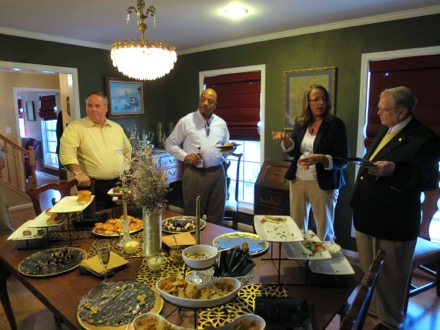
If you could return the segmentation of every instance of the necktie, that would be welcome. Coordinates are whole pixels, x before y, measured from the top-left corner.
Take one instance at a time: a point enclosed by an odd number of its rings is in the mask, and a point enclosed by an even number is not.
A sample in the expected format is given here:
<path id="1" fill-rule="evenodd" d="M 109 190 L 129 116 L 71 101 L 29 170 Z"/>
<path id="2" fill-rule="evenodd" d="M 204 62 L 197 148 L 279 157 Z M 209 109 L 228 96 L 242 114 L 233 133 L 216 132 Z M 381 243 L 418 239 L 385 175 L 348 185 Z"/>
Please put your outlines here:
<path id="1" fill-rule="evenodd" d="M 379 144 L 376 148 L 372 155 L 370 156 L 369 160 L 373 160 L 374 158 L 381 149 L 390 141 L 394 138 L 401 129 L 399 129 L 392 132 L 390 134 L 390 129 L 388 132 L 382 139 Z"/>

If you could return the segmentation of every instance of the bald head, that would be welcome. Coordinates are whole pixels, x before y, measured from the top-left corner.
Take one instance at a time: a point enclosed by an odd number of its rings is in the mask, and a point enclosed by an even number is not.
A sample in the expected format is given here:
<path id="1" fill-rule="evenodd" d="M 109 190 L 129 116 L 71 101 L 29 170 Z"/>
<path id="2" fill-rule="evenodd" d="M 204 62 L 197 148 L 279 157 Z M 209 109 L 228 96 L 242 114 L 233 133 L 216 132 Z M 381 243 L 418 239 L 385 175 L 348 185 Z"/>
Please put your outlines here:
<path id="1" fill-rule="evenodd" d="M 217 94 L 213 89 L 209 88 L 207 88 L 202 92 L 200 97 L 199 100 L 199 110 L 203 117 L 207 120 L 211 117 L 212 113 L 216 107 L 217 103 Z"/>

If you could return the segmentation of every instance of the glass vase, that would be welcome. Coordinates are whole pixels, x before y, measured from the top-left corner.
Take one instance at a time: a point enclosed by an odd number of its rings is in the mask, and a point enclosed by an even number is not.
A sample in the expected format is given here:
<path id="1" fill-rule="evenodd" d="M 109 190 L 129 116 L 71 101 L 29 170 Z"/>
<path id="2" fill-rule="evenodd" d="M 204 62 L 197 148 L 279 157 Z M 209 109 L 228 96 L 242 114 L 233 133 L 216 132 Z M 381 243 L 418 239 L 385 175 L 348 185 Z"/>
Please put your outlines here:
<path id="1" fill-rule="evenodd" d="M 143 245 L 144 257 L 150 257 L 161 253 L 162 243 L 162 208 L 149 209 L 143 206 L 143 217 L 144 225 L 143 229 L 144 239 Z"/>

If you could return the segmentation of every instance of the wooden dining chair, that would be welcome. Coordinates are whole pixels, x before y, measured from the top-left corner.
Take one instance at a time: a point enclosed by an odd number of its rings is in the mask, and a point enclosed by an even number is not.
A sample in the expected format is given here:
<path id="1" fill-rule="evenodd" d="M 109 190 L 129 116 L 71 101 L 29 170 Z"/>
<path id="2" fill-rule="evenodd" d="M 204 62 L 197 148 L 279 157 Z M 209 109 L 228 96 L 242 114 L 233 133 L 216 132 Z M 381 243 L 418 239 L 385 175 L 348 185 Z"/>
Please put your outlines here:
<path id="1" fill-rule="evenodd" d="M 227 156 L 235 158 L 235 162 L 228 159 L 223 163 L 225 170 L 226 175 L 227 191 L 227 198 L 225 204 L 225 208 L 224 221 L 232 221 L 232 229 L 238 229 L 238 197 L 239 189 L 240 167 L 241 159 L 243 155 L 242 153 L 232 153 Z M 235 188 L 235 192 L 233 197 L 230 196 L 229 191 L 230 183 L 232 178 L 228 175 L 228 171 L 232 163 L 236 163 L 235 172 L 235 177 L 236 183 Z"/>
<path id="2" fill-rule="evenodd" d="M 60 193 L 60 199 L 67 196 L 71 196 L 71 189 L 78 184 L 77 180 L 73 180 L 69 181 L 65 180 L 60 180 L 56 182 L 51 182 L 35 188 L 29 188 L 25 191 L 30 197 L 36 214 L 37 216 L 42 213 L 41 204 L 41 194 L 48 191 L 56 191 Z M 54 196 L 51 200 L 52 205 L 55 205 L 58 201 Z M 91 189 L 93 195 L 94 179 L 92 179 Z"/>
<path id="3" fill-rule="evenodd" d="M 364 276 L 356 289 L 356 293 L 352 303 L 346 307 L 347 312 L 342 314 L 343 316 L 340 327 L 341 330 L 349 330 L 362 329 L 364 323 L 366 318 L 378 277 L 380 272 L 386 255 L 385 251 L 379 250 L 368 271 Z"/>

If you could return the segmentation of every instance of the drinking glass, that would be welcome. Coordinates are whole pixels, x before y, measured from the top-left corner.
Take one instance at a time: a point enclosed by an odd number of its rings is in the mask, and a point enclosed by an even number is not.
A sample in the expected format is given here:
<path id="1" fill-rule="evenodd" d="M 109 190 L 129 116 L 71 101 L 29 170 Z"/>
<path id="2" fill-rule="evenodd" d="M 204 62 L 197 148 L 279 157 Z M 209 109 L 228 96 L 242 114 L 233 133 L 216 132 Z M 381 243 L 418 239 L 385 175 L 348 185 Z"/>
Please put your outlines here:
<path id="1" fill-rule="evenodd" d="M 104 269 L 104 283 L 107 284 L 107 267 L 109 262 L 110 256 L 110 245 L 109 241 L 105 240 L 99 240 L 98 242 L 97 240 L 97 245 L 98 257 L 101 264 Z"/>

